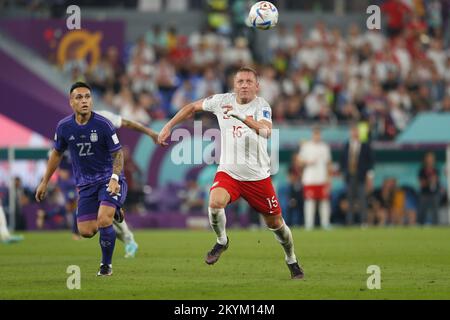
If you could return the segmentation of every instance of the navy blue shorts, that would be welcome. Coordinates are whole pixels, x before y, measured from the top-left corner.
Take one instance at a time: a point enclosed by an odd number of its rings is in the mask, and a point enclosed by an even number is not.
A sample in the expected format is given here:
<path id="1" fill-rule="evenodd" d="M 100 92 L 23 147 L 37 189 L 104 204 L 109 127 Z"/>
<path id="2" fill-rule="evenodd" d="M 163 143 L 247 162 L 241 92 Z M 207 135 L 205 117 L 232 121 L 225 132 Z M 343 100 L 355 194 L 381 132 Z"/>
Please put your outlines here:
<path id="1" fill-rule="evenodd" d="M 119 195 L 111 196 L 107 190 L 109 179 L 96 184 L 83 187 L 79 189 L 79 196 L 77 212 L 77 221 L 80 222 L 97 219 L 98 212 L 100 205 L 110 206 L 118 209 L 122 207 L 125 201 L 127 193 L 127 186 L 126 181 L 123 180 L 119 181 L 120 189 Z"/>

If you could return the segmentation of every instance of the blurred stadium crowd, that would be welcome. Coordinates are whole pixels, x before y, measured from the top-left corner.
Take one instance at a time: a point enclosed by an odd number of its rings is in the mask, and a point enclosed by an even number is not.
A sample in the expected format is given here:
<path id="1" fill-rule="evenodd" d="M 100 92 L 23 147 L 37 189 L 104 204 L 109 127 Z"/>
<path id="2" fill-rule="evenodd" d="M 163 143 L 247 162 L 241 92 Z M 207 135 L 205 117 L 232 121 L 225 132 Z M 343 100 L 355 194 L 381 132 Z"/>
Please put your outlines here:
<path id="1" fill-rule="evenodd" d="M 450 0 L 416 1 L 388 0 L 379 2 L 386 25 L 382 32 L 355 25 L 343 31 L 329 27 L 325 21 L 319 21 L 308 32 L 300 22 L 293 26 L 279 25 L 270 35 L 267 43 L 263 46 L 254 44 L 252 32 L 243 26 L 244 14 L 233 26 L 233 31 L 224 31 L 218 26 L 205 26 L 202 31 L 186 34 L 174 27 L 149 26 L 149 30 L 136 41 L 123 48 L 110 47 L 96 66 L 91 69 L 86 61 L 71 57 L 59 68 L 74 80 L 88 81 L 111 110 L 125 117 L 148 124 L 151 120 L 170 118 L 185 104 L 212 94 L 233 90 L 230 74 L 241 65 L 252 65 L 260 72 L 260 94 L 272 105 L 274 121 L 279 124 L 291 122 L 319 122 L 325 124 L 365 119 L 370 123 L 372 138 L 376 140 L 393 140 L 399 132 L 405 129 L 416 114 L 425 111 L 450 111 L 450 35 L 449 20 Z M 132 6 L 140 5 L 135 1 L 114 1 L 102 4 Z M 232 1 L 227 8 L 231 11 L 240 6 L 244 9 L 248 1 Z M 39 8 L 40 1 L 24 1 Z M 194 1 L 185 5 L 198 6 L 201 1 Z M 101 4 L 95 1 L 86 1 L 86 5 Z M 290 3 L 282 1 L 284 6 L 289 7 Z"/>
<path id="2" fill-rule="evenodd" d="M 229 34 L 208 25 L 201 31 L 189 34 L 175 28 L 152 25 L 137 41 L 122 48 L 110 47 L 95 67 L 89 68 L 87 61 L 70 58 L 59 68 L 74 81 L 86 81 L 92 85 L 95 93 L 113 112 L 148 125 L 153 120 L 168 119 L 189 102 L 218 93 L 232 91 L 232 72 L 243 65 L 254 66 L 260 73 L 260 95 L 271 104 L 275 124 L 330 124 L 347 123 L 364 120 L 369 123 L 371 140 L 391 141 L 404 130 L 418 113 L 427 111 L 450 112 L 450 40 L 449 17 L 450 3 L 446 0 L 388 1 L 379 1 L 386 24 L 382 31 L 371 30 L 355 25 L 344 31 L 331 28 L 326 21 L 318 21 L 311 29 L 307 29 L 300 22 L 294 25 L 279 25 L 270 35 L 265 48 L 259 47 L 252 42 L 252 32 L 239 27 Z M 369 216 L 371 223 L 386 224 L 416 223 L 419 197 L 424 190 L 399 189 L 394 178 L 388 178 L 379 189 L 374 190 L 368 197 L 372 211 Z M 193 180 L 182 186 L 168 186 L 166 190 L 159 190 L 145 200 L 146 208 L 139 208 L 145 193 L 137 180 L 136 195 L 130 195 L 129 210 L 136 211 L 158 208 L 158 194 L 178 194 L 177 198 L 166 209 L 178 208 L 185 212 L 203 211 L 206 195 Z M 302 202 L 298 175 L 291 171 L 289 183 L 280 192 L 287 209 L 289 201 L 295 200 L 299 214 L 291 223 L 301 223 Z M 347 206 L 344 193 L 333 195 L 333 222 L 343 222 Z M 127 179 L 133 184 L 137 168 L 129 157 Z M 443 193 L 439 189 L 439 200 Z"/>
<path id="3" fill-rule="evenodd" d="M 109 48 L 100 63 L 91 70 L 85 61 L 72 59 L 60 68 L 74 80 L 87 80 L 113 111 L 127 117 L 147 124 L 153 119 L 163 119 L 171 116 L 187 103 L 213 94 L 232 90 L 230 74 L 241 65 L 254 65 L 260 73 L 260 93 L 272 106 L 274 119 L 278 124 L 295 121 L 307 121 L 327 123 L 365 119 L 369 121 L 373 140 L 391 140 L 406 127 L 417 113 L 425 111 L 450 111 L 450 52 L 444 36 L 450 32 L 443 20 L 436 21 L 448 8 L 441 8 L 423 3 L 421 7 L 408 8 L 400 1 L 388 1 L 381 8 L 387 20 L 387 32 L 365 30 L 354 24 L 345 32 L 328 27 L 325 21 L 320 21 L 307 33 L 301 23 L 291 27 L 279 25 L 271 35 L 265 48 L 259 48 L 248 44 L 251 37 L 237 36 L 233 38 L 208 27 L 198 33 L 184 34 L 174 28 L 165 29 L 155 25 L 135 43 L 126 48 Z M 119 50 L 126 50 L 125 60 L 119 61 Z M 263 49 L 264 55 L 257 53 Z"/>

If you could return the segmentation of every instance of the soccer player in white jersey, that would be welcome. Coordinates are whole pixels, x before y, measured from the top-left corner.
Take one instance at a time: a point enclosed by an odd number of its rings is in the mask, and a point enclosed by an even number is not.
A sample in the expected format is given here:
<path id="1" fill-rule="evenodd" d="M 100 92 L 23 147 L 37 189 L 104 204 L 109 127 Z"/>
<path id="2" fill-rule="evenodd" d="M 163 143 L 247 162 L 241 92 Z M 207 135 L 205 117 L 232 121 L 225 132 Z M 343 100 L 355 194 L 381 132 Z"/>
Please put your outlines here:
<path id="1" fill-rule="evenodd" d="M 9 230 L 8 230 L 6 218 L 5 213 L 3 209 L 2 203 L 0 198 L 0 242 L 9 244 L 11 243 L 15 243 L 19 242 L 23 240 L 23 236 L 21 235 L 14 235 L 10 234 Z"/>
<path id="2" fill-rule="evenodd" d="M 329 195 L 331 172 L 331 154 L 329 146 L 321 140 L 321 133 L 319 127 L 313 127 L 312 140 L 302 143 L 298 156 L 298 163 L 303 170 L 302 179 L 304 200 L 305 230 L 311 230 L 314 228 L 315 214 L 316 210 L 315 206 L 316 202 L 320 202 L 319 209 L 321 228 L 328 229 L 330 225 L 330 206 Z"/>
<path id="3" fill-rule="evenodd" d="M 226 234 L 226 224 L 225 207 L 230 203 L 242 197 L 257 211 L 262 214 L 267 225 L 281 244 L 285 252 L 285 260 L 290 270 L 292 279 L 302 279 L 304 275 L 294 252 L 293 238 L 289 227 L 285 224 L 281 214 L 281 210 L 270 177 L 270 160 L 267 150 L 267 140 L 271 133 L 272 126 L 270 106 L 264 99 L 256 95 L 259 88 L 257 73 L 252 68 L 243 67 L 237 71 L 234 77 L 234 93 L 217 94 L 205 99 L 198 100 L 183 107 L 164 127 L 159 134 L 158 143 L 163 145 L 169 137 L 174 126 L 191 117 L 195 112 L 206 111 L 214 113 L 218 119 L 221 131 L 221 154 L 219 167 L 210 191 L 209 206 L 208 211 L 210 224 L 217 236 L 217 242 L 207 254 L 205 260 L 206 264 L 214 264 L 229 245 L 229 240 Z"/>

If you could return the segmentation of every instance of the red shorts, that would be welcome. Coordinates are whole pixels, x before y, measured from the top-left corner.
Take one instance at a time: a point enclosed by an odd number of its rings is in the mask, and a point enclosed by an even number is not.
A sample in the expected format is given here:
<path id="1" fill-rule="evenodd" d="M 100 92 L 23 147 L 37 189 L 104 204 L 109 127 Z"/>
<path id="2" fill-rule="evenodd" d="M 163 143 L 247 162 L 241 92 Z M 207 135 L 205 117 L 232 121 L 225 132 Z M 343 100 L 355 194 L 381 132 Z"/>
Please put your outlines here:
<path id="1" fill-rule="evenodd" d="M 258 212 L 264 215 L 281 215 L 281 210 L 280 205 L 278 200 L 270 177 L 262 180 L 254 181 L 240 181 L 233 178 L 224 172 L 217 172 L 212 186 L 209 191 L 211 191 L 216 188 L 224 188 L 229 194 L 231 198 L 229 203 L 236 201 L 241 196 L 248 202 L 250 206 Z"/>
<path id="2" fill-rule="evenodd" d="M 304 198 L 306 199 L 319 200 L 324 200 L 329 198 L 329 188 L 328 184 L 325 184 L 321 185 L 305 185 L 303 189 Z"/>

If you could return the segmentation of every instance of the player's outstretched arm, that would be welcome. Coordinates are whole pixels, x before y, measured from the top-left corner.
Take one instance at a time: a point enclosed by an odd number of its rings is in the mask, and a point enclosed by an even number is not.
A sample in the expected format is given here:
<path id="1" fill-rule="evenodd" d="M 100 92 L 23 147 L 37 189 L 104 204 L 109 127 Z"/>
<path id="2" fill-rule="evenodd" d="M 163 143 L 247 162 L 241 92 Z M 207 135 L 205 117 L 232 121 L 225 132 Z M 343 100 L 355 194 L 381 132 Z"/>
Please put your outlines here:
<path id="1" fill-rule="evenodd" d="M 58 167 L 62 159 L 63 155 L 64 154 L 57 151 L 58 150 L 53 149 L 50 155 L 47 165 L 46 171 L 43 178 L 36 191 L 36 193 L 35 197 L 38 202 L 42 201 L 45 197 L 48 183 L 51 177 Z"/>
<path id="2" fill-rule="evenodd" d="M 145 134 L 149 136 L 153 141 L 156 145 L 158 142 L 158 133 L 153 130 L 152 129 L 145 126 L 138 122 L 131 120 L 123 118 L 122 121 L 122 127 L 125 127 Z"/>
<path id="3" fill-rule="evenodd" d="M 177 113 L 163 128 L 159 134 L 158 139 L 158 144 L 163 145 L 167 145 L 166 141 L 169 137 L 174 126 L 180 123 L 193 116 L 195 112 L 203 111 L 203 107 L 202 109 L 204 99 L 202 99 L 188 104 L 181 109 Z"/>

